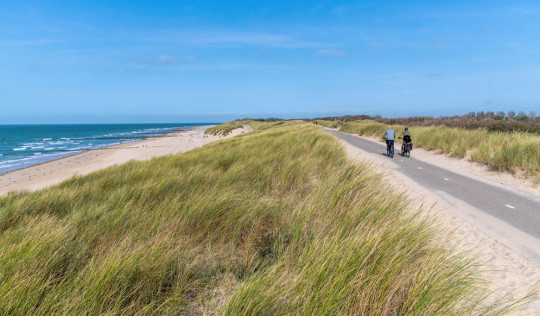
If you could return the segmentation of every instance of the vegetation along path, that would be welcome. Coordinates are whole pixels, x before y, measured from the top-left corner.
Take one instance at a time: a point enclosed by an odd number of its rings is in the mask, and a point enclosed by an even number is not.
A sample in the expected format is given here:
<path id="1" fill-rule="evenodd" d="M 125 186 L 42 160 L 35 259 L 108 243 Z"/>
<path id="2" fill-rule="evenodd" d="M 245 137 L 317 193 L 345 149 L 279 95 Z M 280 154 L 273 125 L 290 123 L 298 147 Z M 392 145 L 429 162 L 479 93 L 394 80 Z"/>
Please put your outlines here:
<path id="1" fill-rule="evenodd" d="M 486 229 L 497 235 L 503 235 L 505 241 L 510 241 L 524 255 L 540 263 L 540 198 L 531 194 L 514 189 L 489 183 L 412 158 L 405 158 L 396 154 L 393 159 L 387 158 L 393 162 L 393 169 L 397 170 L 405 175 L 415 182 L 437 195 L 451 205 L 468 206 L 461 209 L 468 210 L 468 214 L 463 214 L 474 219 L 484 225 Z M 332 130 L 327 131 L 351 145 L 373 154 L 385 155 L 385 146 L 363 138 Z M 399 143 L 396 148 L 396 153 L 399 151 Z"/>

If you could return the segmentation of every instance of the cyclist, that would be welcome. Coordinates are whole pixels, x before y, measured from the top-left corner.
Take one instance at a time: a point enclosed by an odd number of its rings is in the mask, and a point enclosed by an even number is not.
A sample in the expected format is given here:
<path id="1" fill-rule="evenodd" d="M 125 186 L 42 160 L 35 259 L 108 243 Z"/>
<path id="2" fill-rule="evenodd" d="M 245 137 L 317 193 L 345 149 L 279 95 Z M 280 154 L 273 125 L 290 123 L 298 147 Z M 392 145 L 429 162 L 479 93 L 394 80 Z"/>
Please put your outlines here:
<path id="1" fill-rule="evenodd" d="M 390 124 L 385 132 L 383 139 L 386 139 L 387 148 L 391 146 L 393 147 L 395 138 L 395 132 L 392 128 Z"/>
<path id="2" fill-rule="evenodd" d="M 410 144 L 412 140 L 411 138 L 411 134 L 407 127 L 406 126 L 404 130 L 399 137 L 399 139 L 403 139 L 402 148 L 402 152 L 404 152 L 405 146 L 409 146 L 406 148 L 410 149 Z"/>

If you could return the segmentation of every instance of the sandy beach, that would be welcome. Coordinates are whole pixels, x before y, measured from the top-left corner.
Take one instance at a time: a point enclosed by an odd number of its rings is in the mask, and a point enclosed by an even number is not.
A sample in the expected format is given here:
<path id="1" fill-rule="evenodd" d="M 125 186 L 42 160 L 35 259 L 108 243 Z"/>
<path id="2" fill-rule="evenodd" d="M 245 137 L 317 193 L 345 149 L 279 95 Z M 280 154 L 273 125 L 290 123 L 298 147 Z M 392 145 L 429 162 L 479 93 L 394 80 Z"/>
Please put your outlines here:
<path id="1" fill-rule="evenodd" d="M 87 151 L 76 155 L 13 171 L 0 175 L 0 196 L 12 191 L 28 190 L 32 191 L 45 188 L 62 182 L 76 175 L 84 175 L 108 167 L 125 163 L 131 160 L 148 160 L 160 156 L 184 152 L 188 151 L 214 141 L 234 136 L 244 132 L 244 129 L 238 129 L 226 136 L 205 135 L 204 132 L 209 126 L 193 127 L 185 131 L 168 134 L 162 137 L 152 138 L 141 141 L 127 143 L 100 149 Z"/>

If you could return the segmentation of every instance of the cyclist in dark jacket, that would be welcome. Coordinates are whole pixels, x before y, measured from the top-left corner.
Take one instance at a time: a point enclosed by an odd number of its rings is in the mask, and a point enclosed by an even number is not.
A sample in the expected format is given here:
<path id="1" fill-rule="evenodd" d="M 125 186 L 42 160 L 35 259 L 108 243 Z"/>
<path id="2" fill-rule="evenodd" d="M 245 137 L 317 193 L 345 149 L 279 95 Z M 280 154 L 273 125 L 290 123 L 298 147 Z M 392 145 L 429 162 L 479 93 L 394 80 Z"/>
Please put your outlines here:
<path id="1" fill-rule="evenodd" d="M 411 134 L 407 127 L 405 127 L 405 129 L 401 134 L 399 138 L 402 139 L 403 139 L 402 150 L 403 151 L 405 150 L 403 150 L 405 146 L 405 145 L 409 146 L 408 148 L 410 149 L 410 145 L 409 145 L 412 141 Z"/>

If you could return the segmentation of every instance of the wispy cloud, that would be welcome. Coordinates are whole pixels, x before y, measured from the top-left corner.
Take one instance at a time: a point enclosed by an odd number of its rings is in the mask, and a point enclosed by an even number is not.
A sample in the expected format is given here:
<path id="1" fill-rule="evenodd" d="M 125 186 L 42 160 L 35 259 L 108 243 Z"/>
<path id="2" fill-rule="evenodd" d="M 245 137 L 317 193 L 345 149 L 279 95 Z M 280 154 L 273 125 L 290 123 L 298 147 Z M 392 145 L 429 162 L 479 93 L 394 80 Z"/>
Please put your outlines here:
<path id="1" fill-rule="evenodd" d="M 340 15 L 346 13 L 348 9 L 346 8 L 348 7 L 342 6 L 338 6 L 331 10 L 332 15 L 333 14 Z"/>
<path id="2" fill-rule="evenodd" d="M 173 33 L 156 38 L 155 36 L 149 37 L 145 40 L 151 42 L 176 43 L 181 43 L 185 47 L 231 47 L 254 46 L 276 48 L 310 48 L 324 46 L 324 43 L 310 41 L 298 39 L 290 35 L 271 33 L 255 32 L 233 31 L 223 31 L 217 30 L 215 31 L 187 31 L 179 33 Z"/>
<path id="3" fill-rule="evenodd" d="M 231 32 L 232 33 L 216 34 L 209 34 L 206 36 L 202 36 L 195 40 L 196 42 L 204 44 L 215 45 L 250 45 L 284 48 L 303 48 L 316 46 L 318 44 L 304 41 L 298 40 L 287 35 L 262 33 L 253 33 Z"/>
<path id="4" fill-rule="evenodd" d="M 448 46 L 454 42 L 454 39 L 450 38 L 444 38 L 434 37 L 429 40 L 430 43 L 435 46 L 441 48 L 447 47 Z"/>
<path id="5" fill-rule="evenodd" d="M 178 59 L 177 57 L 168 55 L 162 55 L 158 57 L 158 62 L 162 64 L 170 64 L 168 65 L 176 64 Z"/>
<path id="6" fill-rule="evenodd" d="M 443 75 L 439 72 L 437 71 L 433 71 L 429 73 L 428 72 L 428 76 L 433 78 L 437 77 L 441 77 Z"/>
<path id="7" fill-rule="evenodd" d="M 176 56 L 168 55 L 164 54 L 154 58 L 141 58 L 133 59 L 132 62 L 139 65 L 154 66 L 161 65 L 170 66 L 179 64 L 179 60 L 183 60 L 186 64 L 194 61 L 198 59 L 197 56 L 193 56 L 191 55 L 180 58 Z"/>
<path id="8" fill-rule="evenodd" d="M 62 40 L 44 39 L 36 39 L 34 40 L 12 41 L 0 41 L 0 46 L 20 47 L 31 46 L 44 46 L 58 43 L 63 42 Z"/>
<path id="9" fill-rule="evenodd" d="M 532 49 L 528 47 L 526 47 L 522 44 L 517 42 L 511 42 L 513 43 L 508 43 L 507 46 L 510 47 L 515 48 L 517 51 L 530 54 L 540 54 L 540 49 Z"/>
<path id="10" fill-rule="evenodd" d="M 383 78 L 394 78 L 406 76 L 411 74 L 410 73 L 404 72 L 397 72 L 395 73 L 385 74 L 381 74 L 380 77 Z"/>
<path id="11" fill-rule="evenodd" d="M 346 52 L 345 50 L 331 49 L 319 49 L 315 54 L 315 55 L 320 56 L 327 56 L 342 57 L 346 56 Z"/>
<path id="12" fill-rule="evenodd" d="M 368 44 L 368 48 L 373 52 L 377 52 L 384 48 L 384 45 L 382 43 L 378 42 L 372 42 Z"/>
<path id="13" fill-rule="evenodd" d="M 512 6 L 507 6 L 502 8 L 502 11 L 507 13 L 514 14 L 529 14 L 538 12 L 538 9 L 530 7 L 515 5 L 510 5 Z"/>
<path id="14" fill-rule="evenodd" d="M 161 60 L 163 56 L 156 58 L 143 58 L 133 59 L 132 63 L 140 67 L 155 67 L 162 66 L 167 69 L 171 69 L 177 71 L 226 71 L 249 70 L 290 70 L 291 66 L 277 65 L 273 64 L 271 65 L 252 63 L 208 63 L 204 64 L 191 62 L 198 58 L 195 56 L 188 56 L 182 59 L 184 63 L 178 62 L 178 57 L 176 62 L 169 61 L 165 62 Z"/>

